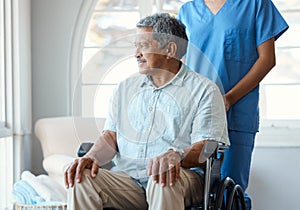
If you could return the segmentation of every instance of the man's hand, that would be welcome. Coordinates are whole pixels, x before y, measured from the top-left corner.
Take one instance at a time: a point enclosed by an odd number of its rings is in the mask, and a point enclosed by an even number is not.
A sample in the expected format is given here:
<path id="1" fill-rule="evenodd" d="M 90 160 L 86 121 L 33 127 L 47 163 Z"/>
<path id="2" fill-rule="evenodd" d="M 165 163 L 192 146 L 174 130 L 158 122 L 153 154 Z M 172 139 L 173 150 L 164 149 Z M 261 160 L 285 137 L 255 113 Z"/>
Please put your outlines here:
<path id="1" fill-rule="evenodd" d="M 91 169 L 91 177 L 95 178 L 98 172 L 99 167 L 97 163 L 92 158 L 88 157 L 84 157 L 76 159 L 75 159 L 69 166 L 65 172 L 64 175 L 64 179 L 66 188 L 73 187 L 75 179 L 78 183 L 81 182 L 82 174 L 85 168 L 86 169 Z"/>
<path id="2" fill-rule="evenodd" d="M 180 173 L 181 158 L 179 153 L 172 150 L 170 150 L 165 153 L 151 160 L 150 161 L 147 171 L 148 171 L 148 175 L 151 176 L 152 174 L 154 181 L 157 183 L 161 183 L 164 187 L 166 184 L 167 175 L 169 176 L 169 180 L 170 186 L 173 186 L 178 179 L 179 179 Z"/>

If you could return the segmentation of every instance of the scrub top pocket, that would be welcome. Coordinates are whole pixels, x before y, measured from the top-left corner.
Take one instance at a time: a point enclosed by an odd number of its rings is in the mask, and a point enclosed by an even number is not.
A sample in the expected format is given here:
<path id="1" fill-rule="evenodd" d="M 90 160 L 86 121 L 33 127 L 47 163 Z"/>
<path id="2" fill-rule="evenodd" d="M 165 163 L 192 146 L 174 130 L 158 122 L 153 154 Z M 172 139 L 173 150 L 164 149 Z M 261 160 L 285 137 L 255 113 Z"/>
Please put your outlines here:
<path id="1" fill-rule="evenodd" d="M 228 30 L 225 30 L 225 49 L 224 55 L 225 53 L 225 59 L 228 60 L 244 63 L 253 63 L 258 57 L 258 53 L 257 55 L 255 40 L 250 37 L 254 37 L 256 36 L 252 36 L 248 30 L 230 29 L 226 29 Z"/>

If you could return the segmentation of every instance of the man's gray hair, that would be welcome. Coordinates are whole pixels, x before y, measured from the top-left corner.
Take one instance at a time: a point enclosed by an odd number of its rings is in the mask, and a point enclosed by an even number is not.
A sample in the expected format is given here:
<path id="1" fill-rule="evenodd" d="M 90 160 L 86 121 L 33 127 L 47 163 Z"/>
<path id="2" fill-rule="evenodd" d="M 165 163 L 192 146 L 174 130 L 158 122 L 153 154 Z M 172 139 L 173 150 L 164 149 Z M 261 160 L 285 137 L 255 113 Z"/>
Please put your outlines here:
<path id="1" fill-rule="evenodd" d="M 175 42 L 177 46 L 176 58 L 177 56 L 177 58 L 181 59 L 186 52 L 188 41 L 185 28 L 186 28 L 184 24 L 174 17 L 173 17 L 167 13 L 158 13 L 151 15 L 144 18 L 139 21 L 136 25 L 136 27 L 140 28 L 141 27 L 151 27 L 153 31 L 153 38 L 160 43 L 160 47 L 163 48 L 170 42 Z"/>

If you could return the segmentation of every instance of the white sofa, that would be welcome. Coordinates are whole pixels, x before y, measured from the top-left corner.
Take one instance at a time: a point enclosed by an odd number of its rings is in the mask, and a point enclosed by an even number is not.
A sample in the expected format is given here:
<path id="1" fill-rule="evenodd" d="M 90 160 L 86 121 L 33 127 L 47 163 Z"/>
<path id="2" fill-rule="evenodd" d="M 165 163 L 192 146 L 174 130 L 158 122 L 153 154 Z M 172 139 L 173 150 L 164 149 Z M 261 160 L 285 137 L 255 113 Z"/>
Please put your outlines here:
<path id="1" fill-rule="evenodd" d="M 64 186 L 64 176 L 63 176 L 65 168 L 76 158 L 79 145 L 83 142 L 94 142 L 98 137 L 103 128 L 105 122 L 105 118 L 93 118 L 71 117 L 57 117 L 53 118 L 46 118 L 40 119 L 36 122 L 35 127 L 35 134 L 40 141 L 43 152 L 43 167 L 50 177 L 57 181 L 59 183 Z"/>

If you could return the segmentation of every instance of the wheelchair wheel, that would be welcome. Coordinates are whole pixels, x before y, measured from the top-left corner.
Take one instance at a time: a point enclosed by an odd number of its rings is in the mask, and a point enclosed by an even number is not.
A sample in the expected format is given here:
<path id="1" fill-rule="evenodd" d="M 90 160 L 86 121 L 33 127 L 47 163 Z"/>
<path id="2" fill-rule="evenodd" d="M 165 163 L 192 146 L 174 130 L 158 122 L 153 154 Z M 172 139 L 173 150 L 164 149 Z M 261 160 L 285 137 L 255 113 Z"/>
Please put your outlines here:
<path id="1" fill-rule="evenodd" d="M 236 184 L 234 187 L 227 192 L 226 210 L 230 210 L 235 209 L 233 210 L 238 210 L 243 209 L 241 210 L 246 210 L 246 208 L 244 198 L 244 194 L 242 189 L 240 185 Z"/>
<path id="2" fill-rule="evenodd" d="M 221 183 L 218 189 L 215 202 L 215 210 L 224 210 L 225 208 L 225 201 L 224 196 L 225 198 L 225 191 L 227 194 L 234 188 L 235 184 L 235 183 L 231 178 L 227 177 Z"/>

